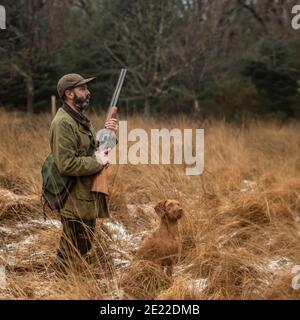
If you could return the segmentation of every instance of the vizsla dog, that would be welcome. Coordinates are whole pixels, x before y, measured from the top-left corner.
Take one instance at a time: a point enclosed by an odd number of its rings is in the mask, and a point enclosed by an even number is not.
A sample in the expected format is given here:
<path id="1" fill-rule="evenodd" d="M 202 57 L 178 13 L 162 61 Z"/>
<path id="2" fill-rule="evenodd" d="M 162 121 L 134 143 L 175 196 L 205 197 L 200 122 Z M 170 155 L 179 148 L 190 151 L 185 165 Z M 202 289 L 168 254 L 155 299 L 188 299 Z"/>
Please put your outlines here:
<path id="1" fill-rule="evenodd" d="M 178 224 L 178 220 L 183 216 L 183 210 L 179 202 L 175 200 L 166 200 L 164 201 L 160 201 L 154 208 L 161 220 L 159 227 L 143 240 L 140 247 L 137 252 L 137 257 L 140 259 L 149 260 L 161 265 L 163 268 L 166 267 L 166 274 L 171 277 L 173 270 L 173 266 L 179 256 L 181 245 L 179 237 Z"/>

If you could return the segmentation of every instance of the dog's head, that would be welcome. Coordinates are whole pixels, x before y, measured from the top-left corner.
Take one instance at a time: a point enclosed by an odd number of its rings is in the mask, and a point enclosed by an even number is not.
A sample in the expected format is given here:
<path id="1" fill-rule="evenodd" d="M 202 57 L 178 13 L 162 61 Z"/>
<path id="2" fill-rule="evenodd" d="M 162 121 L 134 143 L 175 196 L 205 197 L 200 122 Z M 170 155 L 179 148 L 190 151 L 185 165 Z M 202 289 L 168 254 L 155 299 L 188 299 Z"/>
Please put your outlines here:
<path id="1" fill-rule="evenodd" d="M 180 204 L 177 200 L 169 199 L 164 201 L 160 201 L 154 208 L 156 212 L 161 218 L 165 218 L 171 221 L 176 221 L 181 218 L 183 214 L 183 210 Z"/>

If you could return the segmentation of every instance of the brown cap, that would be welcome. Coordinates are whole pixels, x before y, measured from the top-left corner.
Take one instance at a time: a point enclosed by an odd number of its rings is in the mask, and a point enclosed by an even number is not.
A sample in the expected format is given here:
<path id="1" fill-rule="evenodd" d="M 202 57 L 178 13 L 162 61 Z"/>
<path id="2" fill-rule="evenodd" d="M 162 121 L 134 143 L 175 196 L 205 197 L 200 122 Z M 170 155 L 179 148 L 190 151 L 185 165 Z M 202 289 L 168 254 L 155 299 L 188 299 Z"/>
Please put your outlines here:
<path id="1" fill-rule="evenodd" d="M 73 73 L 71 74 L 67 74 L 60 78 L 57 84 L 57 90 L 60 97 L 62 98 L 64 94 L 67 89 L 74 88 L 81 85 L 86 84 L 97 78 L 95 77 L 84 79 L 81 75 Z"/>

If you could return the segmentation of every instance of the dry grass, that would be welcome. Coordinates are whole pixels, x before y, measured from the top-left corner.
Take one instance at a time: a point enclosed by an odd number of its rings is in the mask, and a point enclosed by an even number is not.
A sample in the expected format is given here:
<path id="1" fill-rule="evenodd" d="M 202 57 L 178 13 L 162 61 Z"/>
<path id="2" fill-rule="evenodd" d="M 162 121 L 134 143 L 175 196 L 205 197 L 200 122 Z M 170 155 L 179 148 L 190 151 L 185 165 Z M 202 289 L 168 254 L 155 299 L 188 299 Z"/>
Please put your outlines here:
<path id="1" fill-rule="evenodd" d="M 82 262 L 81 272 L 72 272 L 66 276 L 57 275 L 48 266 L 54 258 L 60 235 L 61 228 L 55 215 L 50 214 L 50 220 L 44 222 L 39 199 L 41 182 L 40 171 L 42 163 L 49 151 L 48 134 L 50 119 L 46 114 L 29 118 L 25 114 L 0 112 L 0 263 L 7 267 L 7 288 L 0 290 L 0 298 L 21 299 L 232 299 L 299 299 L 300 291 L 292 289 L 293 267 L 300 263 L 300 151 L 299 123 L 251 122 L 239 127 L 228 123 L 212 121 L 203 122 L 181 117 L 164 120 L 150 119 L 146 123 L 139 117 L 129 118 L 129 128 L 141 127 L 148 131 L 152 128 L 205 128 L 205 172 L 200 176 L 186 176 L 183 166 L 132 165 L 114 166 L 110 168 L 110 197 L 111 219 L 98 221 L 95 244 L 89 264 Z M 181 202 L 186 213 L 180 224 L 183 247 L 181 258 L 175 269 L 173 278 L 169 279 L 157 266 L 149 262 L 134 262 L 134 254 L 140 241 L 146 233 L 158 223 L 152 207 L 159 201 L 166 198 L 175 198 Z M 98 118 L 93 117 L 93 122 L 97 124 Z"/>

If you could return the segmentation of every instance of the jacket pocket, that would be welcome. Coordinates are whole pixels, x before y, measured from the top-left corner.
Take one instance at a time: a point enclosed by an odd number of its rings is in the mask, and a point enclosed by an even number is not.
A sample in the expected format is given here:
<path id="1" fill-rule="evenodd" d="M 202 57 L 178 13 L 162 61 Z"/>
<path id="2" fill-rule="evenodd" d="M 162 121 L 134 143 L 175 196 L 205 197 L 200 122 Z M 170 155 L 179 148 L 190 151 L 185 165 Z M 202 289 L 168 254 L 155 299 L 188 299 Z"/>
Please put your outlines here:
<path id="1" fill-rule="evenodd" d="M 75 197 L 78 199 L 85 200 L 94 200 L 94 194 L 91 192 L 92 176 L 79 176 L 81 177 L 77 177 L 77 181 L 75 193 Z"/>
<path id="2" fill-rule="evenodd" d="M 73 214 L 73 216 L 83 219 L 87 219 L 88 220 L 97 218 L 98 213 L 96 209 L 95 201 L 93 200 L 82 199 L 77 198 L 75 202 L 73 203 L 71 207 L 65 207 L 65 211 Z"/>

